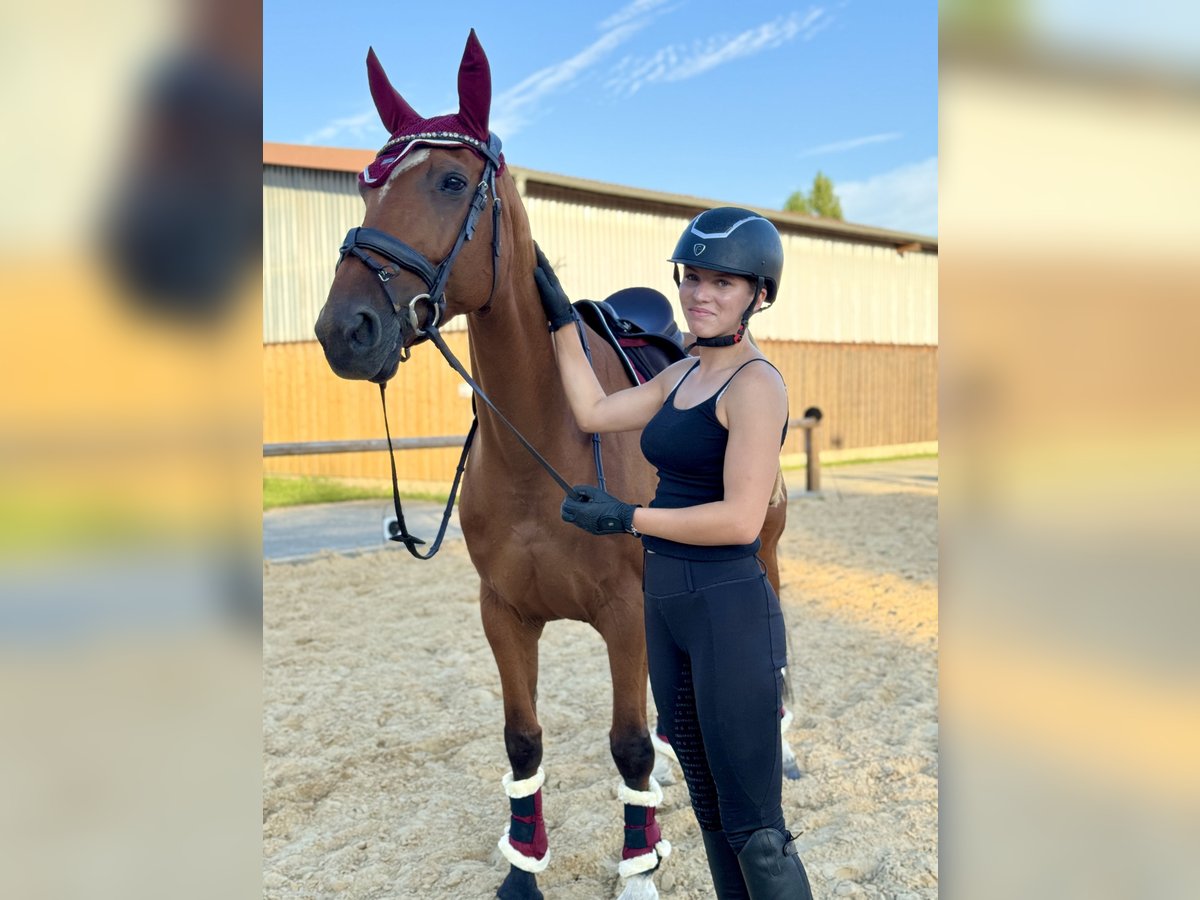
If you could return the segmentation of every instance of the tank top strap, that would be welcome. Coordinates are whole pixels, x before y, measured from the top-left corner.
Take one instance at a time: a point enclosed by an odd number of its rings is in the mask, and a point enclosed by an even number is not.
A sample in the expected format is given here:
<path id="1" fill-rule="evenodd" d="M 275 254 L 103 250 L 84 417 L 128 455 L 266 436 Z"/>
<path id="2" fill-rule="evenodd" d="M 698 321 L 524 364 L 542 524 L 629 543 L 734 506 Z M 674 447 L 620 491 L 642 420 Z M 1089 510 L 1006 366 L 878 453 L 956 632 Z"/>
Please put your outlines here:
<path id="1" fill-rule="evenodd" d="M 760 360 L 770 366 L 778 372 L 778 370 L 770 361 L 763 357 L 757 357 L 745 362 L 736 369 L 716 393 L 712 396 L 712 401 L 715 405 L 728 388 L 732 381 L 741 370 L 752 363 Z"/>
<path id="2" fill-rule="evenodd" d="M 686 379 L 699 365 L 699 360 L 697 360 L 678 381 L 675 386 L 669 394 L 665 402 L 667 404 L 673 404 L 674 397 L 680 387 Z"/>

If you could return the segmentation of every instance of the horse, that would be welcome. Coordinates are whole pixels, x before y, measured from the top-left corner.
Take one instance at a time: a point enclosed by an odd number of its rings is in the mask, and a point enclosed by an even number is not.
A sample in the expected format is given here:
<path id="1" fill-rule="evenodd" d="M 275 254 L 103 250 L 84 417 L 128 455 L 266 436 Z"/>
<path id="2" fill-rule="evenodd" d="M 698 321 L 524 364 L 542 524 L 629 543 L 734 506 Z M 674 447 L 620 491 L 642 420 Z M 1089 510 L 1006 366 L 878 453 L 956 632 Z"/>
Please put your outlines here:
<path id="1" fill-rule="evenodd" d="M 467 457 L 458 514 L 468 553 L 480 577 L 480 617 L 499 672 L 503 700 L 505 748 L 512 771 L 502 779 L 511 807 L 511 821 L 498 846 L 511 868 L 496 894 L 504 900 L 541 898 L 536 876 L 550 861 L 542 813 L 542 728 L 537 717 L 538 642 L 547 622 L 564 619 L 586 622 L 600 634 L 607 648 L 613 691 L 610 750 L 621 779 L 617 796 L 625 805 L 625 837 L 620 865 L 624 900 L 658 897 L 651 875 L 671 850 L 654 817 L 662 792 L 653 774 L 656 754 L 647 723 L 647 661 L 644 638 L 641 584 L 642 553 L 638 542 L 626 536 L 595 537 L 560 521 L 563 485 L 596 482 L 591 436 L 578 430 L 561 386 L 551 339 L 534 280 L 535 245 L 526 213 L 495 136 L 488 130 L 491 90 L 488 60 L 472 29 L 458 70 L 459 112 L 423 119 L 391 85 L 372 48 L 366 63 L 372 96 L 390 139 L 359 179 L 366 210 L 361 226 L 350 230 L 315 330 L 331 369 L 341 377 L 387 384 L 414 347 L 430 338 L 443 347 L 436 327 L 457 315 L 467 320 L 471 374 L 486 403 L 478 406 L 476 439 Z M 609 491 L 630 502 L 647 503 L 654 494 L 655 473 L 639 452 L 639 433 L 616 433 L 603 439 L 603 465 Z M 614 351 L 590 333 L 596 375 L 609 393 L 630 385 Z M 775 547 L 783 530 L 786 504 L 777 500 L 764 522 L 762 557 L 773 585 L 779 586 Z M 561 477 L 556 482 L 538 463 L 510 426 L 526 438 Z"/>

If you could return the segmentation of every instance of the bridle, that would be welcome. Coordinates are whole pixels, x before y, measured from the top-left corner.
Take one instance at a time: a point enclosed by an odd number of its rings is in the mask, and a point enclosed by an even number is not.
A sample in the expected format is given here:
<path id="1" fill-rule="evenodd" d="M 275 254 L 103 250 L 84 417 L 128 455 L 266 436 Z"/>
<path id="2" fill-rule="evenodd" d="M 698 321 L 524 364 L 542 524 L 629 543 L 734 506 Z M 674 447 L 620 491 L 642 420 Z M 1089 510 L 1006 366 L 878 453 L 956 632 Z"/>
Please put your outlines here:
<path id="1" fill-rule="evenodd" d="M 485 166 L 461 228 L 449 254 L 436 266 L 417 250 L 392 235 L 376 229 L 357 227 L 350 230 L 340 249 L 338 267 L 348 255 L 357 258 L 375 274 L 396 315 L 406 316 L 417 339 L 407 346 L 400 346 L 400 362 L 407 361 L 413 344 L 431 340 L 453 368 L 569 496 L 578 499 L 577 492 L 507 419 L 487 396 L 450 350 L 437 327 L 445 318 L 445 288 L 454 262 L 464 243 L 473 237 L 478 220 L 490 197 L 493 209 L 492 286 L 484 308 L 491 303 L 497 284 L 499 262 L 501 200 L 495 191 L 495 177 L 500 167 L 501 140 L 490 133 L 486 144 L 472 137 L 452 132 L 425 132 L 391 139 L 379 152 L 377 157 L 399 146 L 417 141 L 436 144 L 463 144 L 484 155 Z M 403 515 L 398 485 L 398 477 L 387 418 L 386 379 L 379 384 L 389 451 L 397 529 L 390 539 L 404 544 L 412 555 L 419 559 L 429 559 L 439 550 L 447 528 L 469 451 L 477 430 L 478 418 L 474 417 L 463 447 L 437 537 L 426 554 L 419 553 L 415 547 L 426 542 L 408 532 Z M 411 271 L 421 278 L 428 290 L 402 303 L 393 295 L 390 282 L 402 270 Z M 419 322 L 417 304 L 424 300 L 432 307 L 429 318 L 423 328 Z M 380 264 L 369 254 L 378 254 L 393 265 Z"/>
<path id="2" fill-rule="evenodd" d="M 399 346 L 401 363 L 409 358 L 412 345 L 428 339 L 427 329 L 436 328 L 445 318 L 445 287 L 455 260 L 465 243 L 473 237 L 479 217 L 491 198 L 493 231 L 492 248 L 492 284 L 487 303 L 491 302 L 497 283 L 500 248 L 500 219 L 502 202 L 495 190 L 495 177 L 501 165 L 501 140 L 491 133 L 486 143 L 469 136 L 452 132 L 425 132 L 394 138 L 383 146 L 376 157 L 412 142 L 463 144 L 481 154 L 485 161 L 484 169 L 459 232 L 449 254 L 436 266 L 417 250 L 394 236 L 376 229 L 361 227 L 351 228 L 339 250 L 338 267 L 349 256 L 355 257 L 376 275 L 396 315 L 406 318 L 417 338 L 412 344 Z M 413 272 L 423 281 L 428 291 L 403 302 L 394 296 L 389 282 L 402 270 Z M 421 327 L 417 304 L 424 300 L 432 307 L 426 325 Z M 383 257 L 388 263 L 378 263 L 372 254 Z"/>

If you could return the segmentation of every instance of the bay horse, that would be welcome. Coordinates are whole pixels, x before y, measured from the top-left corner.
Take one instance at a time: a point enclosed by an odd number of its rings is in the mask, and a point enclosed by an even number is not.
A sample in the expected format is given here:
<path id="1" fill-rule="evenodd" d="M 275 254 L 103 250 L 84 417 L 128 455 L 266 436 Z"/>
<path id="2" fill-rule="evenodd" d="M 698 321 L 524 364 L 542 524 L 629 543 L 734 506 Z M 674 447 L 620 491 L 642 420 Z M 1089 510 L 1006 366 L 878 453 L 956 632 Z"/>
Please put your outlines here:
<path id="1" fill-rule="evenodd" d="M 436 327 L 455 316 L 466 316 L 473 380 L 494 406 L 479 405 L 477 438 L 466 459 L 460 510 L 461 531 L 479 577 L 482 624 L 498 668 L 503 694 L 505 746 L 512 770 L 503 780 L 512 819 L 498 846 L 511 868 L 497 894 L 504 900 L 542 898 L 535 879 L 550 858 L 542 813 L 542 729 L 537 716 L 538 642 L 547 622 L 566 618 L 589 623 L 605 640 L 614 692 L 609 748 L 622 780 L 617 793 L 625 808 L 625 838 L 619 867 L 625 900 L 658 897 L 651 875 L 670 850 L 654 818 L 662 790 L 652 776 L 656 755 L 647 726 L 647 663 L 643 627 L 640 544 L 625 535 L 596 538 L 560 520 L 561 486 L 543 470 L 502 419 L 507 419 L 571 485 L 597 481 L 590 436 L 578 430 L 561 387 L 552 342 L 534 280 L 535 247 L 526 213 L 495 136 L 488 129 L 491 89 L 488 61 L 472 29 L 458 70 L 459 112 L 425 120 L 393 89 L 372 49 L 367 56 L 368 79 L 376 108 L 391 137 L 359 180 L 366 207 L 362 226 L 351 230 L 315 330 L 330 366 L 338 376 L 386 384 L 416 344 L 439 337 Z M 639 452 L 639 433 L 618 433 L 604 437 L 603 462 L 609 491 L 630 502 L 647 503 L 654 494 L 655 473 Z M 592 332 L 590 341 L 596 375 L 609 393 L 630 386 L 615 353 Z M 764 523 L 762 557 L 778 590 L 775 548 L 783 528 L 786 504 L 777 501 Z"/>

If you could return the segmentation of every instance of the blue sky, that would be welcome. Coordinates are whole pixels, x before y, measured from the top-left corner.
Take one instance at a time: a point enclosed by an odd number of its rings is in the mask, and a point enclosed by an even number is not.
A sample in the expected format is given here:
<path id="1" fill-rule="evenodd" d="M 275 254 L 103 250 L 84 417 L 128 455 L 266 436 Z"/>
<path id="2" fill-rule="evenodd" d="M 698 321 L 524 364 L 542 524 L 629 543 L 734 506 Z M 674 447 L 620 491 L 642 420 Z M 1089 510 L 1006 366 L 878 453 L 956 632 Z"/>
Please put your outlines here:
<path id="1" fill-rule="evenodd" d="M 808 189 L 818 169 L 833 178 L 847 221 L 932 235 L 937 233 L 937 8 L 933 0 L 906 3 L 859 0 L 820 2 L 660 0 L 494 3 L 322 2 L 267 0 L 264 4 L 264 140 L 375 149 L 388 138 L 371 103 L 364 64 L 368 47 L 373 45 L 393 84 L 419 113 L 429 116 L 457 110 L 456 70 L 470 27 L 474 27 L 489 58 L 493 80 L 492 126 L 512 163 L 533 169 L 747 205 L 780 208 L 793 189 Z"/>

